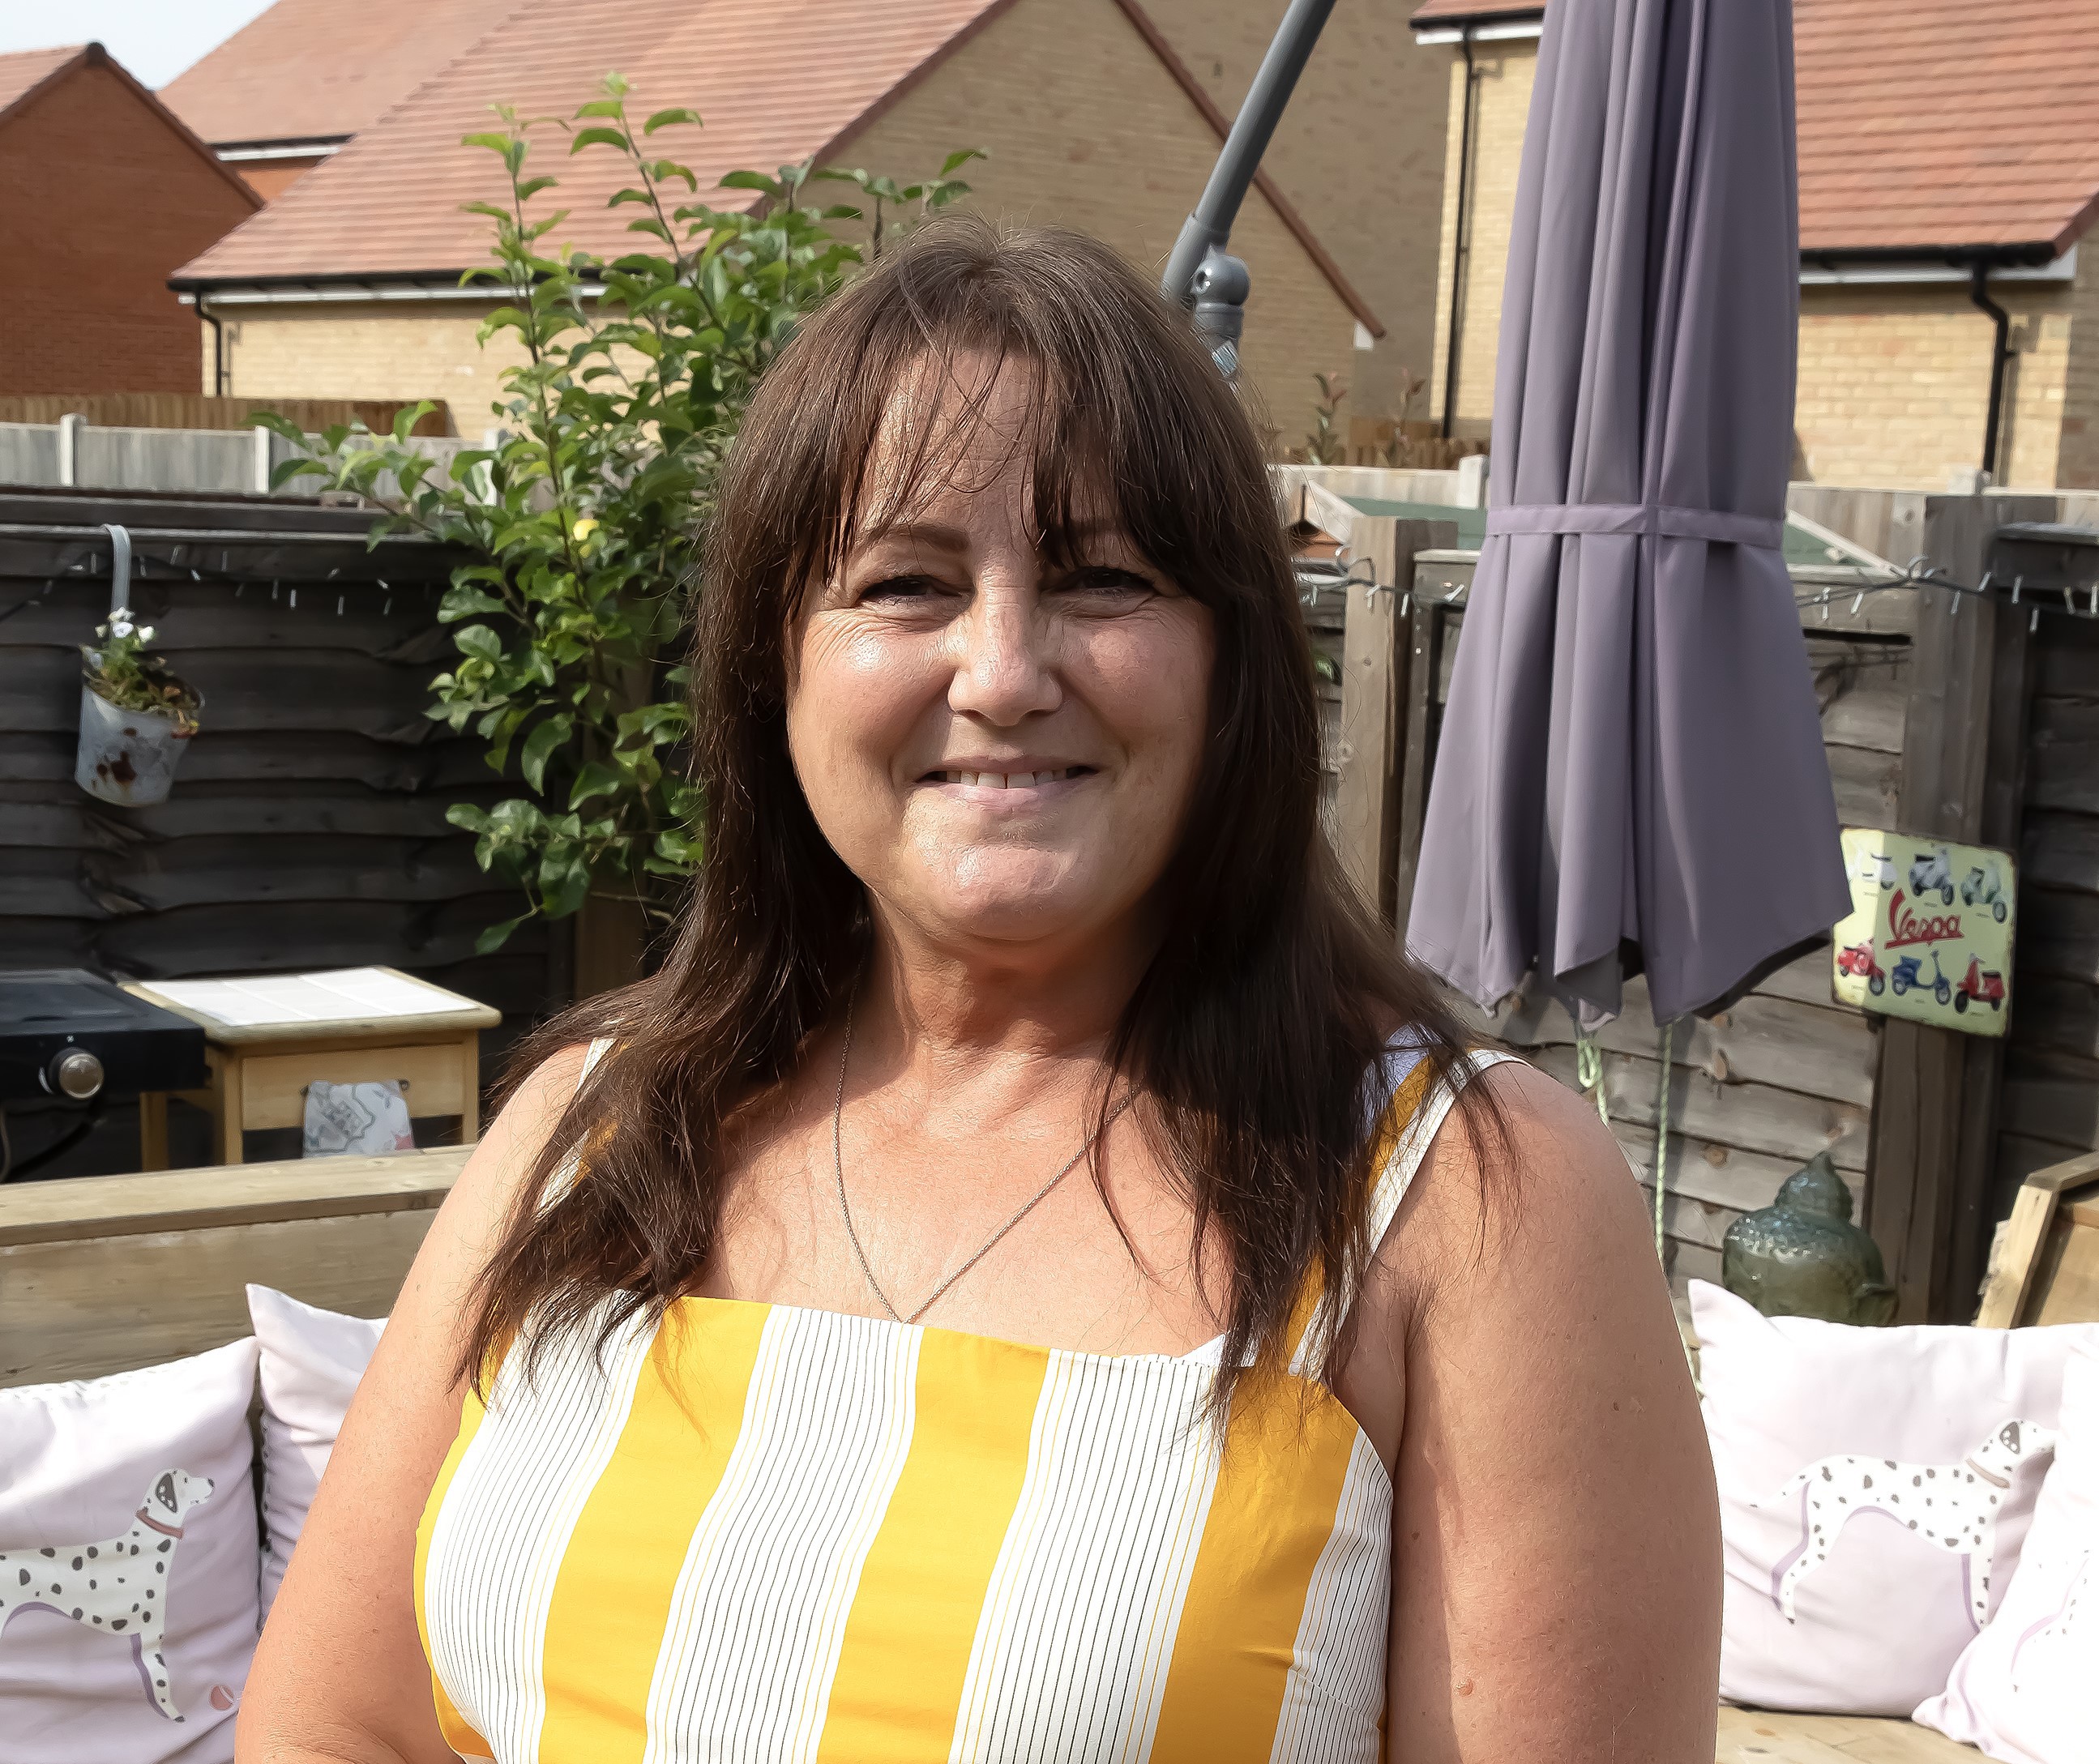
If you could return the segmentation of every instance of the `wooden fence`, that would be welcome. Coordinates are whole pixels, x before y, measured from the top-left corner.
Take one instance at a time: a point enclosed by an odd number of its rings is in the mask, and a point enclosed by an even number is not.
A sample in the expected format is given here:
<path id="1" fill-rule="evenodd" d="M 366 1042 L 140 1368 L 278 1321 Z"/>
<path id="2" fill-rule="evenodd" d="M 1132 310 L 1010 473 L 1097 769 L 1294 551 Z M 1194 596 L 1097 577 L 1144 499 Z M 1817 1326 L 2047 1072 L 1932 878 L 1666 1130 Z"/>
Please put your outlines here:
<path id="1" fill-rule="evenodd" d="M 1871 1016 L 1833 1000 L 1828 948 L 1789 964 L 1714 1019 L 1677 1026 L 1669 1086 L 1665 1218 L 1672 1278 L 1717 1279 L 1723 1232 L 1813 1154 L 1828 1149 L 1888 1256 L 1906 1319 L 1955 1319 L 1971 1314 L 1992 1227 L 2027 1171 L 2099 1144 L 2099 622 L 2044 617 L 2010 605 L 2009 584 L 2021 578 L 2026 596 L 2099 578 L 2099 532 L 2010 525 L 2052 519 L 2054 499 L 1921 497 L 1915 549 L 1969 585 L 1993 573 L 2001 603 L 1956 614 L 1947 597 L 1903 589 L 1852 599 L 1873 574 L 1846 567 L 1793 572 L 1842 821 L 2018 848 L 2022 857 L 2013 1017 L 2007 1043 Z M 1397 595 L 1353 594 L 1347 606 L 1335 832 L 1346 864 L 1403 936 L 1445 703 L 1476 555 L 1439 544 L 1427 523 L 1342 514 L 1316 489 L 1298 490 L 1300 510 L 1348 526 L 1346 554 L 1372 562 L 1377 582 L 1414 591 L 1403 618 Z M 1633 982 L 1622 1015 L 1600 1035 L 1603 1093 L 1612 1127 L 1641 1182 L 1652 1187 L 1661 1063 L 1644 981 Z M 1570 1084 L 1577 1082 L 1575 1040 L 1566 1014 L 1526 992 L 1479 1023 Z"/>
<path id="2" fill-rule="evenodd" d="M 453 652 L 435 610 L 455 558 L 425 541 L 398 538 L 367 549 L 368 513 L 272 499 L 115 498 L 46 493 L 0 496 L 0 966 L 86 966 L 138 979 L 386 963 L 418 973 L 501 1009 L 507 1023 L 484 1040 L 484 1070 L 495 1070 L 508 1039 L 566 992 L 570 945 L 528 926 L 493 957 L 473 952 L 480 930 L 517 911 L 516 898 L 475 866 L 472 838 L 445 820 L 453 802 L 491 803 L 509 789 L 483 763 L 481 744 L 428 719 L 429 682 Z M 81 645 L 110 605 L 110 521 L 125 526 L 134 543 L 133 606 L 158 630 L 156 645 L 205 695 L 203 720 L 165 805 L 132 811 L 98 803 L 73 783 Z M 42 1174 L 87 1174 L 136 1168 L 136 1111 L 112 1103 L 89 1139 Z M 177 1111 L 177 1162 L 209 1161 L 201 1118 Z M 33 1157 L 56 1126 L 11 1108 L 17 1159 Z"/>
<path id="3" fill-rule="evenodd" d="M 235 430 L 248 428 L 249 417 L 257 412 L 274 411 L 314 433 L 335 425 L 361 424 L 374 432 L 389 431 L 397 413 L 419 401 L 246 398 L 196 394 L 130 393 L 127 394 L 0 395 L 0 422 L 47 425 L 75 415 L 95 426 L 194 430 Z M 439 437 L 455 433 L 448 407 L 443 401 L 433 401 L 435 407 L 416 420 L 412 433 Z"/>

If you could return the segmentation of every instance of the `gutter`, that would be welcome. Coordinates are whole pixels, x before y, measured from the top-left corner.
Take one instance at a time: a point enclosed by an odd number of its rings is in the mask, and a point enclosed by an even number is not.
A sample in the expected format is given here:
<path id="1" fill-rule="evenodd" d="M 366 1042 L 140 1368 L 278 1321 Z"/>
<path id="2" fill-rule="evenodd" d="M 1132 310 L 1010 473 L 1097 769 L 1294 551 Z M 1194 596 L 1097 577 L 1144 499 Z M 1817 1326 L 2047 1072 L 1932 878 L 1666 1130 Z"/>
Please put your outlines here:
<path id="1" fill-rule="evenodd" d="M 1975 306 L 1994 321 L 1994 337 L 1982 464 L 1986 480 L 1996 481 L 2004 381 L 2009 354 L 2009 313 L 1990 298 L 1988 290 L 1989 266 L 1979 259 L 1973 265 L 1969 299 Z"/>
<path id="2" fill-rule="evenodd" d="M 1442 439 L 1451 439 L 1454 423 L 1463 302 L 1470 249 L 1470 205 L 1472 197 L 1471 172 L 1478 75 L 1472 50 L 1474 28 L 1468 24 L 1458 33 L 1465 71 L 1454 231 L 1450 310 L 1446 344 L 1446 379 L 1440 431 Z"/>
<path id="3" fill-rule="evenodd" d="M 197 297 L 193 299 L 200 319 L 211 326 L 213 336 L 213 396 L 224 396 L 227 393 L 227 380 L 222 322 L 207 306 L 205 297 Z M 183 297 L 184 303 L 188 303 L 192 297 Z"/>
<path id="4" fill-rule="evenodd" d="M 313 282 L 272 285 L 236 283 L 172 283 L 181 304 L 202 306 L 208 300 L 213 306 L 390 302 L 431 303 L 454 301 L 499 302 L 517 297 L 517 290 L 493 283 L 472 285 L 349 282 L 317 278 Z M 602 284 L 580 284 L 578 292 L 585 299 L 601 299 L 606 290 Z"/>

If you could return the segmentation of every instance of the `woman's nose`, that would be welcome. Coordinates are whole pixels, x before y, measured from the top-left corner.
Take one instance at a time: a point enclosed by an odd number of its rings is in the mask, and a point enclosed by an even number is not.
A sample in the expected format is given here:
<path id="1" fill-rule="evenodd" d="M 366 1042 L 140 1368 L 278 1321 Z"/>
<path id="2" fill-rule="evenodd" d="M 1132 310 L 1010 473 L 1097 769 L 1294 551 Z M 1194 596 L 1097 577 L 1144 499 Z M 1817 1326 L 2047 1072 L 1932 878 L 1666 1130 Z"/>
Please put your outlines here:
<path id="1" fill-rule="evenodd" d="M 1053 639 L 1032 587 L 1023 592 L 980 591 L 967 614 L 957 623 L 962 648 L 948 694 L 950 710 L 1003 728 L 1015 725 L 1029 715 L 1054 710 L 1063 695 L 1049 651 Z"/>

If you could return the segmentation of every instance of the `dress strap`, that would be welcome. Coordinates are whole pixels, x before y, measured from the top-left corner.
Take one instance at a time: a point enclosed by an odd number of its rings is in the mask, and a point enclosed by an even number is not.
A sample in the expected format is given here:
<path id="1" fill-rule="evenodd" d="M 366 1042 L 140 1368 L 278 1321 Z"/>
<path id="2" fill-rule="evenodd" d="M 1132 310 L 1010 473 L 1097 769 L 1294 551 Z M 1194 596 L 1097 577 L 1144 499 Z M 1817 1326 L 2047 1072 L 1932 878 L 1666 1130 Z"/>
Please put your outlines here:
<path id="1" fill-rule="evenodd" d="M 1366 1221 L 1366 1239 L 1374 1256 L 1383 1244 L 1412 1181 L 1461 1089 L 1494 1064 L 1519 1062 L 1515 1055 L 1486 1049 L 1471 1051 L 1455 1063 L 1447 1080 L 1431 1084 L 1432 1074 L 1419 1049 L 1397 1042 L 1383 1058 L 1380 1086 L 1386 1100 L 1378 1110 L 1375 1148 Z M 1338 1310 L 1328 1304 L 1315 1282 L 1301 1300 L 1291 1327 L 1292 1371 L 1305 1373 L 1316 1348 L 1340 1325 L 1359 1295 L 1351 1291 Z"/>

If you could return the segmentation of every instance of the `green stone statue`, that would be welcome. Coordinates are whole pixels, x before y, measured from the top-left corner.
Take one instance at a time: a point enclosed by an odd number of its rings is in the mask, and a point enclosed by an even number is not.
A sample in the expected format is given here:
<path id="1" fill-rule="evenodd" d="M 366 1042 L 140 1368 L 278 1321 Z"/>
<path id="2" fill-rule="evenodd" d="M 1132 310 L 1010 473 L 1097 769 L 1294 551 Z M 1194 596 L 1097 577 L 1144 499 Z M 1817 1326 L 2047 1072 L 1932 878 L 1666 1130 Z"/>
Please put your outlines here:
<path id="1" fill-rule="evenodd" d="M 1893 1318 L 1897 1295 L 1886 1281 L 1881 1250 L 1868 1234 L 1851 1222 L 1852 1196 L 1825 1150 L 1788 1178 L 1770 1206 L 1740 1217 L 1727 1230 L 1723 1242 L 1722 1278 L 1725 1287 L 1768 1316 L 1804 1316 L 1851 1325 L 1884 1326 Z"/>

